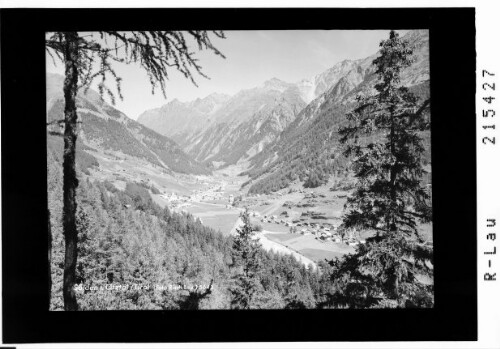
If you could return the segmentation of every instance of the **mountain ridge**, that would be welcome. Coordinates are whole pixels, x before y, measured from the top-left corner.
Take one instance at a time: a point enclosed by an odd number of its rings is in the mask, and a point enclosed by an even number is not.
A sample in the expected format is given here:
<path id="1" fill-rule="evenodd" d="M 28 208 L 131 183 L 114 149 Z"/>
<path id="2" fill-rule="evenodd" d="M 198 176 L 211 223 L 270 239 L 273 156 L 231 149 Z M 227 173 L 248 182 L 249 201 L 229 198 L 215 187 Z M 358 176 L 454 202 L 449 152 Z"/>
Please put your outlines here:
<path id="1" fill-rule="evenodd" d="M 85 93 L 81 90 L 76 97 L 78 113 L 78 119 L 81 123 L 79 127 L 80 139 L 85 146 L 90 149 L 106 151 L 113 151 L 144 160 L 154 165 L 177 173 L 194 174 L 207 174 L 211 173 L 206 167 L 198 163 L 183 151 L 175 141 L 152 130 L 135 121 L 103 100 L 96 91 L 90 89 Z M 47 122 L 64 119 L 64 100 L 62 96 L 62 87 L 63 77 L 56 74 L 47 74 Z"/>
<path id="2" fill-rule="evenodd" d="M 283 189 L 290 183 L 296 180 L 304 181 L 305 185 L 313 187 L 325 183 L 331 174 L 339 174 L 345 171 L 347 162 L 341 155 L 338 145 L 337 128 L 345 122 L 345 113 L 355 105 L 356 96 L 360 94 L 373 94 L 376 81 L 376 75 L 371 63 L 377 54 L 356 61 L 357 67 L 344 76 L 334 85 L 304 108 L 282 134 L 264 150 L 251 159 L 249 169 L 242 174 L 251 176 L 251 180 L 246 183 L 251 185 L 249 191 L 255 193 L 263 193 Z M 426 31 L 408 33 L 410 44 L 415 45 L 415 59 L 413 65 L 402 72 L 402 84 L 411 88 L 423 100 L 429 98 L 430 93 L 429 82 L 428 35 Z M 430 161 L 430 136 L 428 132 L 423 135 L 427 151 L 425 161 Z"/>
<path id="3" fill-rule="evenodd" d="M 192 107 L 193 101 L 184 103 L 176 109 L 167 107 L 172 101 L 166 104 L 161 113 L 149 110 L 144 112 L 137 120 L 144 125 L 176 140 L 186 152 L 198 161 L 217 167 L 249 162 L 252 167 L 269 161 L 276 155 L 271 150 L 264 162 L 258 162 L 259 155 L 288 135 L 294 135 L 314 119 L 326 102 L 326 98 L 330 99 L 328 104 L 351 104 L 354 100 L 356 93 L 367 92 L 373 88 L 374 69 L 371 63 L 378 53 L 356 60 L 344 59 L 321 73 L 294 83 L 286 82 L 274 77 L 265 81 L 257 87 L 242 90 L 222 102 L 212 114 L 200 113 Z M 410 69 L 403 72 L 402 80 L 405 85 L 418 85 L 429 79 L 428 47 L 428 30 L 414 30 L 403 36 L 416 46 L 416 60 Z M 162 125 L 167 125 L 168 130 L 164 129 Z"/>

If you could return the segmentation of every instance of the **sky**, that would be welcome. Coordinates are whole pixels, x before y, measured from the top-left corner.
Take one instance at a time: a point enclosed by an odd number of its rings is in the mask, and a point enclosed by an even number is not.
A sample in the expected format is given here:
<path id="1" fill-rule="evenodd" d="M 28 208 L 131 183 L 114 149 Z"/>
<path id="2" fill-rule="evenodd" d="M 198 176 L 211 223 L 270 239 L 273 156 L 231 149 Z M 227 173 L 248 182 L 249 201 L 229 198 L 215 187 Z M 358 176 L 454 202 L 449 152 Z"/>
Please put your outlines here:
<path id="1" fill-rule="evenodd" d="M 123 102 L 117 98 L 116 107 L 134 120 L 145 110 L 159 107 L 175 99 L 185 102 L 205 97 L 214 92 L 233 95 L 241 90 L 259 86 L 273 77 L 288 82 L 296 82 L 306 78 L 310 78 L 326 70 L 344 59 L 354 60 L 366 57 L 378 51 L 380 41 L 388 38 L 389 30 L 277 30 L 275 31 L 225 31 L 226 39 L 221 39 L 211 35 L 212 43 L 225 55 L 225 59 L 208 51 L 199 51 L 193 47 L 203 71 L 210 79 L 194 74 L 198 88 L 178 72 L 172 71 L 166 85 L 166 99 L 158 88 L 152 96 L 150 84 L 145 71 L 138 65 L 115 63 L 115 70 L 122 79 L 122 88 Z M 62 64 L 55 65 L 50 57 L 46 57 L 47 72 L 62 74 L 64 72 Z M 408 31 L 398 31 L 403 35 Z"/>

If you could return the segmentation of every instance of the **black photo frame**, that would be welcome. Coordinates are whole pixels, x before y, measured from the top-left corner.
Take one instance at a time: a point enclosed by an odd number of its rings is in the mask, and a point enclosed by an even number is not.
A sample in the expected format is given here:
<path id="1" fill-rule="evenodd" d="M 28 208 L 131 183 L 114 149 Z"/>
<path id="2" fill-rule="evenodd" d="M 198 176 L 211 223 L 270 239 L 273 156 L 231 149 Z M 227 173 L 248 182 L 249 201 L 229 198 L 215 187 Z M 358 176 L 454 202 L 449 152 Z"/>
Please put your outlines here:
<path id="1" fill-rule="evenodd" d="M 223 342 L 246 341 L 470 341 L 477 340 L 476 201 L 475 48 L 475 8 L 295 8 L 281 9 L 219 8 L 187 9 L 1 9 L 2 135 L 3 342 L 8 343 L 83 342 Z M 103 29 L 123 30 L 190 29 L 251 30 L 302 29 L 426 29 L 430 30 L 431 117 L 435 291 L 435 306 L 431 309 L 210 311 L 137 311 L 48 312 L 47 243 L 47 188 L 45 70 L 45 31 L 90 31 Z"/>

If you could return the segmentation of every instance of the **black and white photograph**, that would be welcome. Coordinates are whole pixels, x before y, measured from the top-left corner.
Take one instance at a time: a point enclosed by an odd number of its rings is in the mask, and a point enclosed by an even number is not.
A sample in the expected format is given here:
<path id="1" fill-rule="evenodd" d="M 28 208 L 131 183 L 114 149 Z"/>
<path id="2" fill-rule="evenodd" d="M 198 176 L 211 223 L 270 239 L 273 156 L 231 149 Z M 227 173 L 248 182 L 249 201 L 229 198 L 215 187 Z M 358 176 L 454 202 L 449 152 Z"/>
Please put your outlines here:
<path id="1" fill-rule="evenodd" d="M 479 54 L 479 48 L 490 45 L 482 34 L 492 13 L 473 7 L 322 7 L 309 6 L 269 7 L 198 7 L 93 7 L 91 1 L 84 8 L 9 8 L 0 10 L 2 226 L 2 344 L 40 343 L 85 345 L 167 343 L 174 347 L 251 344 L 267 347 L 322 347 L 335 342 L 340 347 L 400 347 L 404 343 L 436 349 L 447 341 L 475 342 L 477 347 L 495 340 L 483 315 L 494 310 L 491 294 L 497 293 L 497 210 L 480 200 L 495 196 L 493 160 L 496 147 L 496 88 L 498 69 Z"/>
<path id="2" fill-rule="evenodd" d="M 47 32 L 46 39 L 47 167 L 51 279 L 50 310 L 102 310 L 311 309 L 433 308 L 434 304 L 433 277 L 432 174 L 430 130 L 429 30 L 320 30 Z"/>

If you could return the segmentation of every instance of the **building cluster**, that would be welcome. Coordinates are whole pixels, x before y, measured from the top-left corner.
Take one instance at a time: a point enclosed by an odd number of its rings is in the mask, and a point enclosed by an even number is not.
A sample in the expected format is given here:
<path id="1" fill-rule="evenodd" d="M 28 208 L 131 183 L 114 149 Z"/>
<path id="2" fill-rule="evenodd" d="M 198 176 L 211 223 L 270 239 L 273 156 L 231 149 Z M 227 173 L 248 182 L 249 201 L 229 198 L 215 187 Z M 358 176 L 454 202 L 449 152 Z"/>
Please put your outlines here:
<path id="1" fill-rule="evenodd" d="M 223 187 L 215 185 L 212 185 L 212 186 L 205 190 L 196 190 L 190 197 L 191 201 L 198 201 L 196 202 L 202 201 L 223 200 L 224 198 L 224 194 Z M 206 182 L 202 183 L 205 184 Z"/>
<path id="2" fill-rule="evenodd" d="M 327 223 L 303 222 L 299 220 L 288 221 L 275 215 L 264 215 L 260 220 L 264 223 L 268 223 L 283 224 L 290 227 L 290 233 L 298 234 L 306 236 L 311 235 L 316 237 L 314 238 L 322 242 L 331 241 L 337 243 L 344 243 L 351 246 L 355 246 L 361 243 L 362 244 L 366 243 L 366 240 L 362 239 L 357 239 L 355 236 L 356 231 L 351 231 L 343 236 L 341 234 L 336 224 Z M 257 212 L 254 217 L 260 216 Z"/>
<path id="3" fill-rule="evenodd" d="M 168 202 L 167 204 L 168 208 L 173 210 L 178 209 L 182 207 L 186 207 L 190 205 L 191 197 L 177 194 L 178 193 L 173 192 L 171 193 L 164 193 L 159 196 Z"/>

